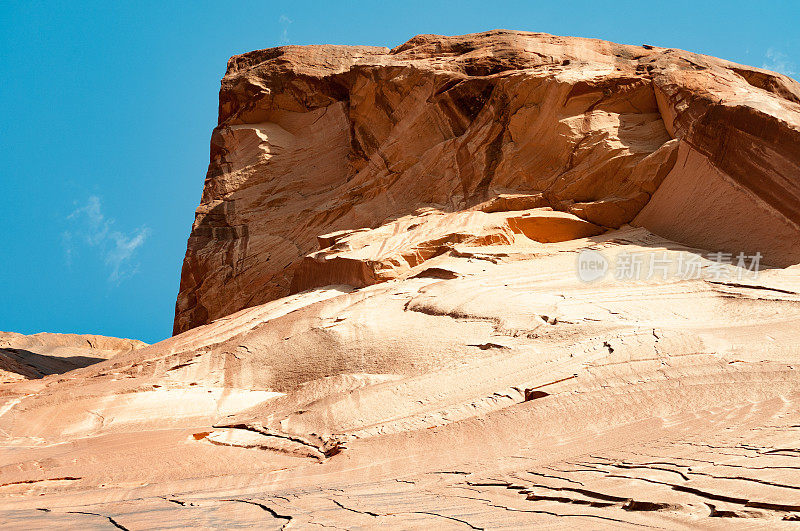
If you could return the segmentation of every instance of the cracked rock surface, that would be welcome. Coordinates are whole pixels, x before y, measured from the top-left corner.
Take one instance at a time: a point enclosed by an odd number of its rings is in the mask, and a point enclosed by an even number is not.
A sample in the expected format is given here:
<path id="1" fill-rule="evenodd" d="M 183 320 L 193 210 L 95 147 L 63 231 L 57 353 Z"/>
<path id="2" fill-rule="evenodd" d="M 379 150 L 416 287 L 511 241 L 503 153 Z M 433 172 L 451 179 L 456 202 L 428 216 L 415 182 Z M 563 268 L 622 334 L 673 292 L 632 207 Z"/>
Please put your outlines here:
<path id="1" fill-rule="evenodd" d="M 266 49 L 231 58 L 220 95 L 220 124 L 212 135 L 212 162 L 188 247 L 176 314 L 176 335 L 155 345 L 138 344 L 88 367 L 0 385 L 0 528 L 152 529 L 191 528 L 344 529 L 709 528 L 795 529 L 800 523 L 800 271 L 798 249 L 800 87 L 788 77 L 687 52 L 519 32 L 497 31 L 460 37 L 418 36 L 396 49 L 325 46 Z M 758 274 L 734 259 L 723 268 L 713 258 L 718 252 L 763 254 Z M 608 268 L 589 280 L 580 273 L 587 256 Z M 696 275 L 679 274 L 678 264 L 696 266 Z"/>
<path id="2" fill-rule="evenodd" d="M 588 248 L 612 260 L 621 253 L 664 256 L 704 253 L 639 229 L 629 228 L 577 240 L 475 247 L 459 244 L 389 280 L 358 289 L 346 286 L 318 288 L 267 303 L 86 368 L 2 388 L 0 472 L 0 510 L 9 526 L 147 528 L 252 526 L 282 528 L 338 527 L 345 529 L 376 527 L 510 529 L 528 526 L 714 528 L 738 518 L 756 528 L 792 527 L 800 512 L 800 373 L 796 346 L 800 319 L 800 272 L 795 268 L 769 268 L 756 279 L 728 280 L 656 278 L 634 282 L 607 277 L 587 284 L 574 274 L 577 257 Z"/>

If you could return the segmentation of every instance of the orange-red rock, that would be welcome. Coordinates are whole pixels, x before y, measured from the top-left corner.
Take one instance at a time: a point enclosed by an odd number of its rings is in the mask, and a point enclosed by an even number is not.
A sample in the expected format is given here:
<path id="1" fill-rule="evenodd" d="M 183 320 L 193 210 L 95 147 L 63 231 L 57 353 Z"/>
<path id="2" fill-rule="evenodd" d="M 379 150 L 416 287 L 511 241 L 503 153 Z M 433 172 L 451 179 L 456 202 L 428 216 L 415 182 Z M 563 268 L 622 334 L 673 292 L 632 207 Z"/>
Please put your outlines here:
<path id="1" fill-rule="evenodd" d="M 219 123 L 212 135 L 209 170 L 184 261 L 174 327 L 176 333 L 312 285 L 319 279 L 370 276 L 367 265 L 329 260 L 330 274 L 308 265 L 320 234 L 376 228 L 424 208 L 450 214 L 493 203 L 492 212 L 550 206 L 611 229 L 633 221 L 671 238 L 698 246 L 735 252 L 760 250 L 769 261 L 782 265 L 800 261 L 798 168 L 800 164 L 800 86 L 785 76 L 679 50 L 620 45 L 603 41 L 500 30 L 457 37 L 421 35 L 396 48 L 332 46 L 290 46 L 256 51 L 231 58 L 220 92 Z M 780 235 L 781 246 L 762 239 L 769 234 Z M 509 197 L 538 197 L 529 205 Z M 668 193 L 656 193 L 666 178 Z M 756 230 L 731 230 L 744 224 Z"/>
<path id="2" fill-rule="evenodd" d="M 685 52 L 514 32 L 493 32 L 459 37 L 420 36 L 397 48 L 288 47 L 233 57 L 221 91 L 220 125 L 213 134 L 211 168 L 184 265 L 175 335 L 156 344 L 128 350 L 86 367 L 0 386 L 0 521 L 9 527 L 226 528 L 583 529 L 728 527 L 738 517 L 757 528 L 786 528 L 800 518 L 797 435 L 800 424 L 800 272 L 797 241 L 797 84 L 783 76 Z M 737 262 L 720 268 L 711 251 L 761 251 L 770 267 L 756 272 Z M 696 277 L 679 267 L 696 264 Z"/>

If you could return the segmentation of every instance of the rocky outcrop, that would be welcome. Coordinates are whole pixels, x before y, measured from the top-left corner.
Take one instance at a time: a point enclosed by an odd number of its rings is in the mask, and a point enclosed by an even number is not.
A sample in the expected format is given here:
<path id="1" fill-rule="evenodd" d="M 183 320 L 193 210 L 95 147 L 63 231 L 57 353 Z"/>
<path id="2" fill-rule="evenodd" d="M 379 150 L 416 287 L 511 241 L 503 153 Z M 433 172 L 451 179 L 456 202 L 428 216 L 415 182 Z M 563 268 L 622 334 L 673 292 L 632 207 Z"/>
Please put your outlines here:
<path id="1" fill-rule="evenodd" d="M 327 249 L 326 272 L 318 268 L 318 235 L 366 229 L 389 231 L 401 219 L 423 209 L 445 215 L 470 211 L 483 204 L 498 212 L 547 206 L 609 229 L 633 222 L 687 244 L 733 252 L 761 252 L 774 264 L 800 263 L 799 198 L 800 85 L 785 76 L 679 50 L 620 45 L 602 41 L 509 31 L 493 31 L 458 37 L 421 35 L 398 47 L 292 46 L 256 51 L 231 58 L 220 92 L 219 123 L 212 134 L 209 170 L 184 261 L 174 327 L 175 333 L 322 282 L 382 279 L 366 261 L 332 260 Z"/>
<path id="2" fill-rule="evenodd" d="M 106 360 L 118 354 L 146 346 L 142 341 L 94 335 L 62 334 L 43 333 L 28 335 L 6 332 L 0 332 L 0 383 L 8 383 L 28 379 L 37 379 L 50 374 L 58 374 Z"/>
<path id="3" fill-rule="evenodd" d="M 512 245 L 521 246 L 542 243 L 551 243 L 594 236 L 603 232 L 603 228 L 572 215 L 547 208 L 519 211 L 486 213 L 479 210 L 444 213 L 437 211 L 421 212 L 398 219 L 374 229 L 343 231 L 318 237 L 320 250 L 305 257 L 296 269 L 291 288 L 293 293 L 320 286 L 341 284 L 357 287 L 362 287 L 396 278 L 432 258 L 453 251 L 457 243 L 472 246 Z"/>
<path id="4" fill-rule="evenodd" d="M 759 528 L 781 528 L 800 518 L 797 435 L 800 424 L 800 268 L 797 254 L 798 84 L 776 74 L 679 51 L 515 32 L 491 32 L 463 37 L 420 36 L 397 48 L 287 47 L 233 57 L 224 81 L 208 179 L 186 254 L 176 318 L 177 335 L 149 346 L 78 336 L 15 338 L 115 351 L 114 357 L 61 374 L 38 374 L 0 387 L 0 510 L 11 527 L 115 527 L 123 529 L 190 527 L 361 528 L 719 528 L 740 517 Z M 746 262 L 724 263 L 714 251 L 763 253 L 761 270 Z"/>

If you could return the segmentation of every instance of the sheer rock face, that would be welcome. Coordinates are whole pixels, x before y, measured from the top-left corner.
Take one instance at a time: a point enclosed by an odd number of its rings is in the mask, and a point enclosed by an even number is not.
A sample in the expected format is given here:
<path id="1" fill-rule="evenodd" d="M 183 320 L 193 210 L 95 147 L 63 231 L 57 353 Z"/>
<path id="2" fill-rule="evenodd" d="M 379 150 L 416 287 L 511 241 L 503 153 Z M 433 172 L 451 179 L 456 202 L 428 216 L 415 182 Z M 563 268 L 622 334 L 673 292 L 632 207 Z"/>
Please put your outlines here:
<path id="1" fill-rule="evenodd" d="M 432 225 L 417 226 L 410 217 L 426 211 L 456 224 L 436 229 L 445 242 L 471 232 L 476 210 L 491 214 L 548 207 L 607 229 L 633 223 L 689 245 L 730 252 L 761 252 L 767 261 L 780 266 L 800 262 L 800 85 L 781 75 L 683 51 L 523 32 L 494 31 L 458 37 L 421 35 L 396 48 L 329 46 L 290 46 L 252 52 L 231 58 L 220 92 L 219 123 L 212 134 L 209 170 L 184 260 L 174 326 L 176 333 L 302 289 L 328 284 L 364 285 L 392 278 L 400 257 L 414 255 L 413 263 L 437 251 L 418 252 Z M 318 236 L 356 230 L 361 241 L 397 230 L 402 224 L 413 233 L 394 240 L 399 246 L 391 257 L 378 245 L 365 245 L 355 258 L 352 248 Z M 484 243 L 509 243 L 502 226 L 488 227 L 483 220 L 473 229 L 496 234 Z M 538 241 L 549 241 L 546 229 Z"/>

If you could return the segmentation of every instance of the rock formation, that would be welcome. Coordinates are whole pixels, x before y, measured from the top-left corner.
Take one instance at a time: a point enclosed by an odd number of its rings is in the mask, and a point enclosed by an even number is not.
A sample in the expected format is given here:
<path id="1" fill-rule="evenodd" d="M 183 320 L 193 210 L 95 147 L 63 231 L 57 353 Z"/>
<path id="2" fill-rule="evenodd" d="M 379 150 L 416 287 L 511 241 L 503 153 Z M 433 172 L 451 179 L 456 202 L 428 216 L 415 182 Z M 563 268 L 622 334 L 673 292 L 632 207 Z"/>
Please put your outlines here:
<path id="1" fill-rule="evenodd" d="M 331 259 L 341 250 L 324 248 L 326 268 L 306 256 L 331 241 L 316 238 L 327 233 L 378 228 L 423 210 L 443 214 L 480 210 L 487 203 L 496 212 L 549 207 L 610 229 L 630 222 L 684 243 L 724 251 L 764 252 L 766 260 L 779 266 L 800 262 L 800 191 L 796 177 L 800 167 L 800 87 L 785 76 L 683 51 L 512 31 L 494 31 L 461 37 L 419 36 L 394 49 L 338 46 L 288 46 L 231 57 L 220 91 L 219 122 L 211 137 L 211 161 L 184 262 L 174 327 L 175 333 L 303 289 L 359 277 L 359 285 L 387 277 L 379 272 L 386 264 L 363 253 L 359 263 Z M 747 230 L 730 231 L 731 224 L 747 226 Z M 444 252 L 449 239 L 432 252 Z"/>
<path id="2" fill-rule="evenodd" d="M 9 526 L 152 528 L 199 527 L 473 529 L 517 528 L 728 527 L 740 517 L 756 528 L 791 527 L 800 517 L 797 435 L 800 424 L 800 217 L 800 84 L 781 75 L 683 51 L 517 32 L 497 31 L 459 37 L 419 36 L 396 48 L 289 46 L 232 57 L 220 93 L 220 121 L 212 136 L 211 164 L 184 262 L 173 337 L 76 370 L 0 386 L 0 513 Z"/>
<path id="3" fill-rule="evenodd" d="M 37 379 L 50 374 L 60 374 L 78 368 L 87 366 L 112 357 L 118 354 L 146 346 L 146 344 L 140 341 L 93 335 L 61 334 L 41 333 L 27 336 L 15 333 L 0 332 L 0 383 L 7 383 L 29 379 Z"/>

